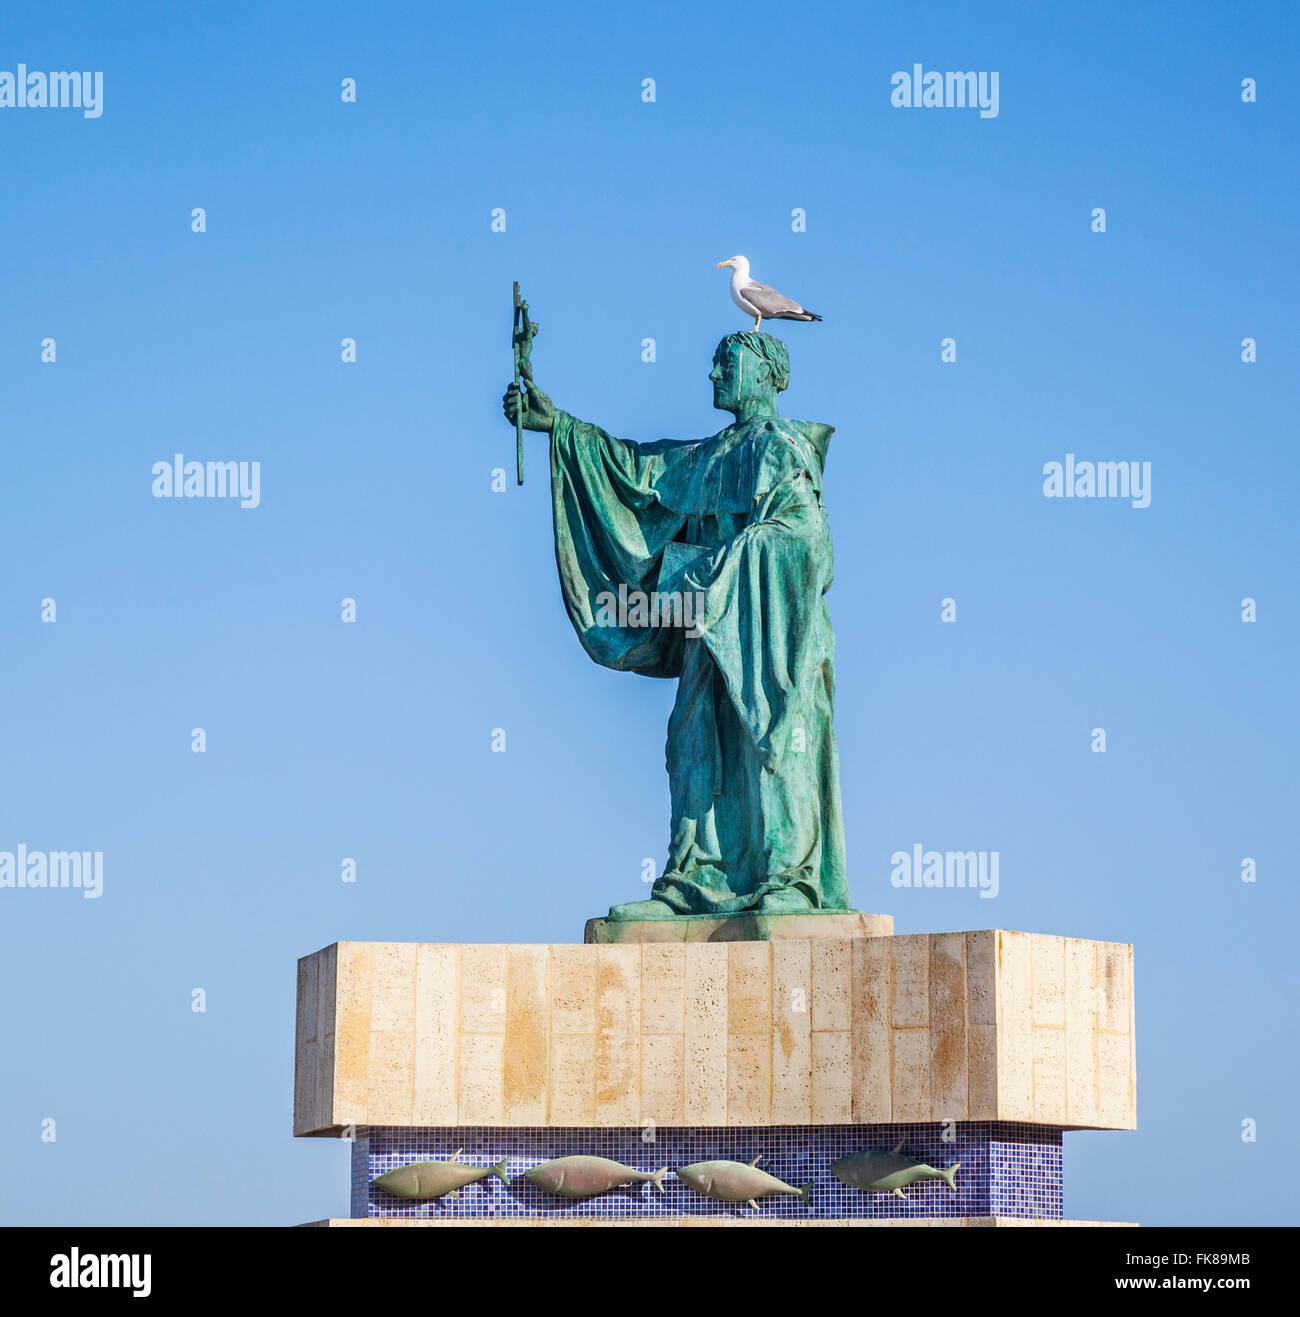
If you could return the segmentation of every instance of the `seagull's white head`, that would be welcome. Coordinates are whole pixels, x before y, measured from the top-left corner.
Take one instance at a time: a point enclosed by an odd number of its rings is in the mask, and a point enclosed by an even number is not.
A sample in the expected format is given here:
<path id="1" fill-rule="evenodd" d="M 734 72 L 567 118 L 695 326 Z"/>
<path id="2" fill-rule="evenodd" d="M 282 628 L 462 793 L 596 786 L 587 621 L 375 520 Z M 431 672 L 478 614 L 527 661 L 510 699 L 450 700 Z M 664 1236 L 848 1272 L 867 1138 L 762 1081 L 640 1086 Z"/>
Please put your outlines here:
<path id="1" fill-rule="evenodd" d="M 716 268 L 732 267 L 735 272 L 740 278 L 745 279 L 749 277 L 750 269 L 750 263 L 744 255 L 737 255 L 725 261 L 719 262 Z"/>

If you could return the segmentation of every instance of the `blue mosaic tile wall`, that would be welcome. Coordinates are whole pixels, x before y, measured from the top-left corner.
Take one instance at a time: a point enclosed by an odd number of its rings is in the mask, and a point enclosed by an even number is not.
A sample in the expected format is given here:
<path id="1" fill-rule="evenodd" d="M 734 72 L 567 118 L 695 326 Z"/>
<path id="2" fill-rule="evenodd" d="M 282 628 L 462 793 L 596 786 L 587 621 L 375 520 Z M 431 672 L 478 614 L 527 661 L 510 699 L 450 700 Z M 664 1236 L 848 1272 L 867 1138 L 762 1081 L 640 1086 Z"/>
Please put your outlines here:
<path id="1" fill-rule="evenodd" d="M 372 1127 L 359 1130 L 352 1157 L 351 1216 L 470 1219 L 491 1216 L 563 1215 L 601 1218 L 739 1215 L 787 1219 L 860 1217 L 877 1219 L 958 1216 L 1063 1217 L 1061 1129 L 1013 1122 L 968 1122 L 946 1127 L 940 1124 L 781 1126 L 754 1128 L 657 1128 L 653 1142 L 643 1142 L 640 1129 L 528 1128 L 466 1127 L 460 1129 Z M 662 1197 L 648 1184 L 631 1185 L 589 1200 L 573 1201 L 549 1195 L 522 1178 L 525 1168 L 553 1158 L 583 1154 L 607 1157 L 643 1171 L 723 1158 L 746 1162 L 761 1153 L 760 1167 L 795 1187 L 812 1182 L 812 1207 L 791 1196 L 760 1198 L 758 1208 L 716 1202 L 695 1193 L 670 1173 Z M 865 1194 L 841 1184 L 827 1169 L 839 1157 L 868 1148 L 891 1149 L 902 1139 L 904 1152 L 940 1169 L 959 1161 L 955 1193 L 940 1180 L 919 1182 L 904 1189 L 905 1200 L 890 1194 Z M 447 1159 L 463 1147 L 462 1162 L 486 1167 L 507 1156 L 510 1184 L 491 1177 L 431 1202 L 400 1200 L 370 1186 L 377 1176 L 413 1162 Z"/>
<path id="2" fill-rule="evenodd" d="M 371 1180 L 383 1170 L 370 1172 L 370 1139 L 364 1130 L 358 1128 L 352 1148 L 350 1170 L 350 1204 L 349 1217 L 354 1218 L 364 1218 L 371 1214 L 368 1208 Z M 390 1159 L 391 1164 L 383 1169 L 389 1169 L 402 1163 Z M 373 1214 L 379 1216 L 393 1214 L 378 1210 Z M 376 1191 L 376 1197 L 382 1196 L 381 1191 Z M 416 1156 L 408 1160 L 422 1160 Z M 423 1158 L 430 1161 L 434 1158 Z"/>

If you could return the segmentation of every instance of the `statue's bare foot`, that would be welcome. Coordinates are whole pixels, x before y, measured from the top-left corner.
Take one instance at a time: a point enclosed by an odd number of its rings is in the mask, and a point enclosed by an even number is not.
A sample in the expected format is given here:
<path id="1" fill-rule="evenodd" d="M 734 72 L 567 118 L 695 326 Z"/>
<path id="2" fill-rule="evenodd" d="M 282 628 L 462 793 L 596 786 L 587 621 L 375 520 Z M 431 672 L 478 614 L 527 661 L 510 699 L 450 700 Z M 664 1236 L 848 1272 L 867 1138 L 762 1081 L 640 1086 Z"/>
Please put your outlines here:
<path id="1" fill-rule="evenodd" d="M 665 902 L 652 899 L 615 905 L 610 908 L 609 919 L 616 920 L 674 918 L 677 912 Z"/>

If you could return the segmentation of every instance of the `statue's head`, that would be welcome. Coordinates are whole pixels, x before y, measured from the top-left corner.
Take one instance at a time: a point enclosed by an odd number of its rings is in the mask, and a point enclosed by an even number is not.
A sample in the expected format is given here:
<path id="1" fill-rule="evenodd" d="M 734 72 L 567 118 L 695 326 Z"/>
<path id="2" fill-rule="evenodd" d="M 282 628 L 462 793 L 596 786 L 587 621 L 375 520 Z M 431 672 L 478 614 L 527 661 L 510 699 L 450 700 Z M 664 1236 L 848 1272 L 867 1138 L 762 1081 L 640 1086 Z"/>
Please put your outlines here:
<path id="1" fill-rule="evenodd" d="M 733 413 L 739 418 L 742 413 L 759 412 L 776 415 L 776 394 L 788 387 L 790 371 L 787 349 L 780 340 L 761 332 L 745 331 L 726 335 L 717 346 L 709 378 L 713 384 L 715 408 Z"/>

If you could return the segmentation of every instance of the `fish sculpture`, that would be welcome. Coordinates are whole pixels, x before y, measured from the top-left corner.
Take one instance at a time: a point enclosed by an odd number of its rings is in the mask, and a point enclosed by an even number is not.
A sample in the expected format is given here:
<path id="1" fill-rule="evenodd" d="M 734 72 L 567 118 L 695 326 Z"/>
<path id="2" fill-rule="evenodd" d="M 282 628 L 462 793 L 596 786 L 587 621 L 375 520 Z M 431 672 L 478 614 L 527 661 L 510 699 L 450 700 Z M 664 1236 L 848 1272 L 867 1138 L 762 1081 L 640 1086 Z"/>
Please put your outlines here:
<path id="1" fill-rule="evenodd" d="M 950 1189 L 956 1191 L 955 1174 L 961 1163 L 956 1163 L 944 1170 L 937 1169 L 902 1153 L 903 1144 L 901 1140 L 892 1151 L 878 1150 L 861 1151 L 837 1160 L 829 1168 L 832 1174 L 843 1183 L 866 1193 L 893 1193 L 904 1199 L 903 1187 L 919 1181 L 936 1179 L 944 1181 Z"/>
<path id="2" fill-rule="evenodd" d="M 667 1168 L 649 1172 L 638 1171 L 613 1160 L 596 1156 L 574 1155 L 551 1160 L 529 1168 L 523 1173 L 526 1179 L 548 1193 L 571 1199 L 583 1199 L 597 1196 L 629 1183 L 652 1183 L 659 1194 L 664 1194 L 663 1178 Z"/>
<path id="3" fill-rule="evenodd" d="M 399 1198 L 418 1201 L 429 1201 L 491 1176 L 508 1181 L 506 1170 L 508 1157 L 486 1168 L 459 1163 L 460 1149 L 446 1162 L 430 1161 L 410 1164 L 383 1174 L 372 1181 L 372 1186 Z"/>
<path id="4" fill-rule="evenodd" d="M 800 1197 L 807 1206 L 811 1206 L 811 1182 L 796 1189 L 757 1167 L 761 1154 L 749 1163 L 721 1160 L 696 1163 L 677 1169 L 676 1174 L 689 1188 L 702 1195 L 723 1202 L 743 1202 L 757 1208 L 757 1199 L 771 1195 L 788 1195 Z"/>

